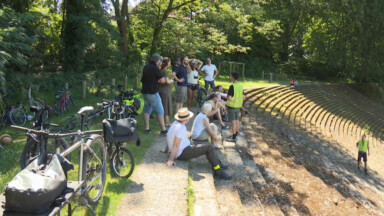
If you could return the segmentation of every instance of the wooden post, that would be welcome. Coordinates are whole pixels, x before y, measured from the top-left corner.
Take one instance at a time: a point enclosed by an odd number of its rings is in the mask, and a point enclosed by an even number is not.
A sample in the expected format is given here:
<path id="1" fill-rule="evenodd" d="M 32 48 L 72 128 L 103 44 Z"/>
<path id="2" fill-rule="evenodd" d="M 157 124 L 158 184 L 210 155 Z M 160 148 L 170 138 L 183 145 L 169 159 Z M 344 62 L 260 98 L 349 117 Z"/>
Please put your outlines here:
<path id="1" fill-rule="evenodd" d="M 273 79 L 273 73 L 269 73 L 269 82 L 272 83 Z"/>
<path id="2" fill-rule="evenodd" d="M 82 81 L 82 99 L 85 99 L 86 97 L 86 81 Z"/>
<path id="3" fill-rule="evenodd" d="M 242 67 L 242 71 L 243 81 L 245 81 L 245 74 L 244 76 L 245 68 L 245 63 L 242 63 L 243 69 Z"/>
<path id="4" fill-rule="evenodd" d="M 64 85 L 64 89 L 68 89 L 68 84 L 67 81 Z"/>
<path id="5" fill-rule="evenodd" d="M 264 79 L 264 71 L 262 71 L 262 82 Z"/>
<path id="6" fill-rule="evenodd" d="M 231 80 L 232 67 L 233 65 L 230 61 L 229 63 L 230 67 L 229 76 L 229 80 Z"/>
<path id="7" fill-rule="evenodd" d="M 125 76 L 124 83 L 124 90 L 127 90 L 127 84 L 128 80 L 127 76 Z"/>

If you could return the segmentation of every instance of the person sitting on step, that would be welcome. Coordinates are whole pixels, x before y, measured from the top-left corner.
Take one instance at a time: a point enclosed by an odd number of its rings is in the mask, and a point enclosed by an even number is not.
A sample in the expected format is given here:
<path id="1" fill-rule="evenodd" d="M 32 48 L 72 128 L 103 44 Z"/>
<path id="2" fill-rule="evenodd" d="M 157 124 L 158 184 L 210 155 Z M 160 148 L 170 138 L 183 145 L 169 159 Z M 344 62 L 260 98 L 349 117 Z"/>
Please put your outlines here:
<path id="1" fill-rule="evenodd" d="M 212 110 L 206 114 L 208 116 L 206 117 L 216 116 L 219 123 L 222 127 L 222 129 L 228 129 L 229 127 L 229 125 L 225 125 L 222 120 L 221 110 L 221 106 L 218 100 L 217 94 L 213 93 L 208 96 L 207 97 L 204 103 L 204 104 L 206 103 L 211 104 L 212 108 Z"/>
<path id="2" fill-rule="evenodd" d="M 171 167 L 175 165 L 175 159 L 180 160 L 189 160 L 200 156 L 205 155 L 212 167 L 214 173 L 214 177 L 221 179 L 230 180 L 232 177 L 223 170 L 227 168 L 227 166 L 222 165 L 219 159 L 217 153 L 212 145 L 202 144 L 196 144 L 192 143 L 188 138 L 186 126 L 185 126 L 193 116 L 194 114 L 187 109 L 189 108 L 182 107 L 178 111 L 174 116 L 175 120 L 172 124 L 168 131 L 167 136 L 167 147 L 162 151 L 165 152 L 171 151 L 166 166 Z"/>
<path id="3" fill-rule="evenodd" d="M 218 129 L 216 125 L 213 123 L 209 123 L 209 118 L 205 115 L 212 110 L 212 105 L 208 103 L 205 103 L 202 107 L 200 113 L 196 116 L 192 126 L 191 134 L 192 133 L 191 139 L 194 141 L 206 141 L 210 138 L 212 144 L 215 148 L 219 148 L 218 147 L 214 142 L 218 140 L 217 133 Z"/>

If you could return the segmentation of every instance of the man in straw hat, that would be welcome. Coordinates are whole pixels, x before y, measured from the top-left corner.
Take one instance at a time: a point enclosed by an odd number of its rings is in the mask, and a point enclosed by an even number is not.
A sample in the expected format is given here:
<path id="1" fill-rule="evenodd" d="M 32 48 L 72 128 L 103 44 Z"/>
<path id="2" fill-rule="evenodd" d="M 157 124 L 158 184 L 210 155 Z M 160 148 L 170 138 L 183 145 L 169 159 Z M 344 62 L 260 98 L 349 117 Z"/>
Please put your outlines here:
<path id="1" fill-rule="evenodd" d="M 214 175 L 216 178 L 228 180 L 232 178 L 223 170 L 228 167 L 226 167 L 221 164 L 216 152 L 213 146 L 208 144 L 193 144 L 188 138 L 186 126 L 190 119 L 194 114 L 188 110 L 188 108 L 183 107 L 178 110 L 174 117 L 175 119 L 168 131 L 167 136 L 167 146 L 164 152 L 171 151 L 169 158 L 165 166 L 171 167 L 175 165 L 174 159 L 183 160 L 189 160 L 200 156 L 205 155 L 210 163 L 214 171 Z"/>

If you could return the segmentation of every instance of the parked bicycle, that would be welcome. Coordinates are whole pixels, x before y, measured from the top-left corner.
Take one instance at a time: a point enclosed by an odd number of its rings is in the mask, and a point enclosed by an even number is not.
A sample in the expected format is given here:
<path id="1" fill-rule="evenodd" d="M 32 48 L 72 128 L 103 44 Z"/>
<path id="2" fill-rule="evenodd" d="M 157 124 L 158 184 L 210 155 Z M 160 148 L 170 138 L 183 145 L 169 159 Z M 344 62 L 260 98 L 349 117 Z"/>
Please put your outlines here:
<path id="1" fill-rule="evenodd" d="M 12 128 L 26 132 L 27 136 L 33 139 L 38 137 L 39 143 L 40 153 L 37 158 L 39 165 L 44 163 L 47 153 L 47 142 L 44 141 L 49 138 L 60 139 L 66 137 L 76 136 L 78 139 L 74 142 L 72 146 L 59 154 L 64 157 L 69 155 L 76 150 L 80 148 L 80 157 L 78 173 L 79 174 L 78 181 L 83 183 L 80 194 L 82 196 L 89 202 L 87 203 L 95 204 L 99 201 L 102 195 L 106 179 L 106 155 L 103 136 L 97 135 L 103 132 L 102 130 L 84 131 L 84 121 L 87 114 L 93 110 L 93 107 L 82 107 L 78 113 L 82 118 L 82 124 L 81 131 L 73 133 L 66 133 L 62 134 L 56 133 L 51 133 L 48 131 L 31 129 L 18 126 L 11 126 Z"/>
<path id="2" fill-rule="evenodd" d="M 198 87 L 197 91 L 195 95 L 195 99 L 196 101 L 199 106 L 199 107 L 203 107 L 202 106 L 207 95 L 206 89 L 202 87 L 201 86 L 198 82 Z"/>
<path id="3" fill-rule="evenodd" d="M 22 126 L 25 124 L 27 117 L 25 109 L 22 103 L 18 102 L 14 105 L 8 105 L 6 102 L 5 98 L 0 98 L 1 103 L 0 104 L 0 131 L 4 129 L 6 125 L 7 124 L 18 125 Z"/>
<path id="4" fill-rule="evenodd" d="M 65 89 L 58 90 L 55 95 L 55 112 L 60 115 L 62 115 L 64 112 L 69 110 L 70 106 L 70 100 L 75 107 L 76 105 L 75 101 L 71 94 L 71 91 L 68 89 L 63 88 Z"/>
<path id="5" fill-rule="evenodd" d="M 115 120 L 124 119 L 125 123 L 131 126 L 135 124 L 133 133 L 129 136 L 123 141 L 117 141 L 109 140 L 109 136 L 105 135 L 106 143 L 107 147 L 107 151 L 110 156 L 109 158 L 111 167 L 111 169 L 115 175 L 123 178 L 127 178 L 131 176 L 134 170 L 135 163 L 134 158 L 131 152 L 125 147 L 129 141 L 136 141 L 136 145 L 140 145 L 140 140 L 138 136 L 136 120 L 133 119 L 135 113 L 130 105 L 126 105 L 118 101 L 110 101 L 111 107 L 113 108 L 109 110 L 112 112 L 109 116 L 113 116 Z M 108 120 L 104 120 L 104 126 L 108 125 Z M 129 131 L 129 127 L 124 130 Z M 106 131 L 106 129 L 103 130 Z"/>
<path id="6" fill-rule="evenodd" d="M 69 148 L 69 144 L 62 138 L 48 139 L 48 137 L 41 136 L 37 137 L 32 135 L 28 137 L 28 138 L 26 143 L 20 156 L 20 167 L 23 169 L 43 152 L 58 153 L 63 152 L 64 150 Z M 40 104 L 30 107 L 30 111 L 34 113 L 35 119 L 33 125 L 33 129 L 43 131 L 49 131 L 51 126 L 58 127 L 59 125 L 48 122 L 48 116 L 50 116 L 53 111 L 51 107 L 42 100 L 37 98 L 36 99 Z M 40 143 L 44 141 L 46 149 L 40 149 Z M 70 160 L 71 154 L 66 157 Z M 44 138 L 46 140 L 40 140 Z"/>

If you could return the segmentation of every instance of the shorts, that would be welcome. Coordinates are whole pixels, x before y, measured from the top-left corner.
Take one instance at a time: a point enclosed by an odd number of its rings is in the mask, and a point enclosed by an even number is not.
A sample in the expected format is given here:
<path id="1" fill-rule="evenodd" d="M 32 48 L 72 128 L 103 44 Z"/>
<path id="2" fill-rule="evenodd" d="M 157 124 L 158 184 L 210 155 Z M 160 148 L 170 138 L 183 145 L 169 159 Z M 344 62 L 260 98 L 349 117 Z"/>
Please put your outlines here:
<path id="1" fill-rule="evenodd" d="M 187 87 L 193 91 L 197 90 L 199 86 L 199 84 L 188 84 Z"/>
<path id="2" fill-rule="evenodd" d="M 151 114 L 152 110 L 153 109 L 157 115 L 164 115 L 164 111 L 160 95 L 158 94 L 160 93 L 156 93 L 154 94 L 143 94 L 144 100 L 145 101 L 143 110 L 145 114 Z"/>
<path id="3" fill-rule="evenodd" d="M 227 107 L 228 120 L 231 121 L 239 120 L 240 118 L 240 108 L 233 108 Z"/>
<path id="4" fill-rule="evenodd" d="M 367 153 L 365 152 L 358 152 L 358 159 L 357 159 L 360 163 L 361 159 L 362 157 L 363 159 L 364 160 L 362 161 L 367 162 Z"/>
<path id="5" fill-rule="evenodd" d="M 187 86 L 176 86 L 176 95 L 175 97 L 176 103 L 185 103 L 187 98 Z"/>
<path id="6" fill-rule="evenodd" d="M 211 89 L 215 88 L 215 85 L 214 80 L 210 81 L 205 80 L 205 89 L 208 90 L 209 85 L 211 88 Z"/>

